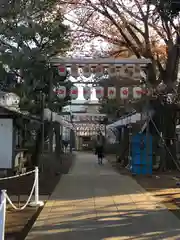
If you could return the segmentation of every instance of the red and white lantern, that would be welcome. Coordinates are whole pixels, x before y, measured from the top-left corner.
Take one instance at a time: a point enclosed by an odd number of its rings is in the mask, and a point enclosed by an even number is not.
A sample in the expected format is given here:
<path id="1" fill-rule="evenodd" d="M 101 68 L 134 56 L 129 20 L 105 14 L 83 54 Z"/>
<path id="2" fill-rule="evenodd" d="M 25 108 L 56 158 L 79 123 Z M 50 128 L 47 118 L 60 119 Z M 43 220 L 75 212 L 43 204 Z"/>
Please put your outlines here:
<path id="1" fill-rule="evenodd" d="M 65 65 L 59 65 L 58 68 L 58 72 L 60 76 L 65 77 L 67 73 L 67 69 Z"/>
<path id="2" fill-rule="evenodd" d="M 72 100 L 74 100 L 78 98 L 78 88 L 76 86 L 72 86 L 70 90 L 70 96 Z"/>
<path id="3" fill-rule="evenodd" d="M 91 91 L 90 87 L 86 86 L 84 87 L 83 88 L 83 96 L 85 100 L 89 100 L 91 97 Z"/>
<path id="4" fill-rule="evenodd" d="M 91 76 L 91 69 L 89 65 L 85 65 L 83 68 L 83 76 L 87 78 Z"/>
<path id="5" fill-rule="evenodd" d="M 115 99 L 116 97 L 116 88 L 114 87 L 108 87 L 108 98 L 111 99 Z"/>
<path id="6" fill-rule="evenodd" d="M 66 87 L 62 86 L 61 86 L 56 89 L 56 93 L 58 97 L 58 98 L 63 99 L 66 97 Z"/>
<path id="7" fill-rule="evenodd" d="M 100 65 L 97 65 L 95 69 L 95 73 L 96 77 L 101 77 L 104 73 L 104 67 L 103 66 L 99 64 Z"/>
<path id="8" fill-rule="evenodd" d="M 79 76 L 78 65 L 74 64 L 72 65 L 71 66 L 71 76 L 75 78 L 77 78 Z"/>
<path id="9" fill-rule="evenodd" d="M 129 95 L 129 89 L 127 87 L 124 87 L 120 88 L 120 98 L 123 100 L 128 99 Z"/>
<path id="10" fill-rule="evenodd" d="M 141 87 L 134 87 L 133 90 L 133 98 L 136 99 L 141 99 L 142 95 L 143 92 Z"/>
<path id="11" fill-rule="evenodd" d="M 95 89 L 96 93 L 96 98 L 98 99 L 102 99 L 104 96 L 104 88 L 99 86 L 98 85 Z"/>

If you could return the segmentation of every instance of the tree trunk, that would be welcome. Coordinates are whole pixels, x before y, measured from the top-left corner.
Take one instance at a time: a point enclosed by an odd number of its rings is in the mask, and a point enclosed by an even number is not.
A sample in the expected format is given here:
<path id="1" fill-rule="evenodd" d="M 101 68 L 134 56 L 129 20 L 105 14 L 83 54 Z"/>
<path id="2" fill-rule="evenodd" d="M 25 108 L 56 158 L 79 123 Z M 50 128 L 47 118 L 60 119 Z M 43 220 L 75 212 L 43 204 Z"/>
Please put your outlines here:
<path id="1" fill-rule="evenodd" d="M 176 169 L 176 166 L 175 161 L 177 161 L 176 156 L 176 148 L 175 144 L 176 144 L 175 140 L 176 136 L 176 113 L 175 106 L 171 104 L 167 104 L 164 106 L 163 113 L 163 130 L 164 146 L 165 156 L 161 156 L 164 158 L 164 163 L 162 163 L 161 170 L 171 170 Z"/>
<path id="2" fill-rule="evenodd" d="M 39 157 L 41 150 L 42 143 L 42 139 L 41 128 L 37 131 L 36 141 L 35 142 L 35 146 L 34 153 L 32 155 L 32 162 L 33 166 L 39 166 Z"/>
<path id="3" fill-rule="evenodd" d="M 54 124 L 55 138 L 56 143 L 55 150 L 56 155 L 57 159 L 60 157 L 61 150 L 62 148 L 61 141 L 60 128 L 60 124 L 55 122 Z"/>

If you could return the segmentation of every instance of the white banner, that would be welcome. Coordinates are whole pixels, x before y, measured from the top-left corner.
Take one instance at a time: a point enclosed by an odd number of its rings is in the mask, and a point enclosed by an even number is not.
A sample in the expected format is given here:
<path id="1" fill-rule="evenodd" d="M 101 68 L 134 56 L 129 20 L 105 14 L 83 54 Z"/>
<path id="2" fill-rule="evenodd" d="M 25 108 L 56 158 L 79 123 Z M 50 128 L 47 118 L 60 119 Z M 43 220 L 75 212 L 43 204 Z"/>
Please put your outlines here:
<path id="1" fill-rule="evenodd" d="M 1 191 L 0 194 L 0 240 L 4 240 L 5 238 L 5 223 L 6 207 L 6 199 L 5 195 L 3 191 Z"/>

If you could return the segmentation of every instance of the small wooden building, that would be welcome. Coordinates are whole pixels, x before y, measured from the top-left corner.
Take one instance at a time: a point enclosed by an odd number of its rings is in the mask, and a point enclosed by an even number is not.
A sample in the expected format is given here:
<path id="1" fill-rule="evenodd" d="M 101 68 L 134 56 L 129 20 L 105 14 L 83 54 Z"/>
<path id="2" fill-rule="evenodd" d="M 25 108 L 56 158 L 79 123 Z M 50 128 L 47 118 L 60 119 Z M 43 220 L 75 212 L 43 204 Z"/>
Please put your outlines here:
<path id="1" fill-rule="evenodd" d="M 12 171 L 20 173 L 24 171 L 24 166 L 28 159 L 28 155 L 30 148 L 31 142 L 33 142 L 33 129 L 40 127 L 40 119 L 35 116 L 31 116 L 28 112 L 24 113 L 20 111 L 17 107 L 8 106 L 4 106 L 0 105 L 0 170 Z M 28 136 L 28 131 L 30 133 Z M 35 142 L 35 136 L 34 139 Z"/>

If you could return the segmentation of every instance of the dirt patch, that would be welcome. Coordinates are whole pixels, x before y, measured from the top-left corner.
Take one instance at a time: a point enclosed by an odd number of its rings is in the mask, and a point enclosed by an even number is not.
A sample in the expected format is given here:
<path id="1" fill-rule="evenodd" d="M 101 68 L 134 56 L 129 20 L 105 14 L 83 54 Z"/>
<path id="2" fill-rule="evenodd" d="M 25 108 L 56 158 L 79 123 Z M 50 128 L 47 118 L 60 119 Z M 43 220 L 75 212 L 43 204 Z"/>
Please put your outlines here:
<path id="1" fill-rule="evenodd" d="M 41 196 L 46 195 L 46 199 L 52 193 L 56 185 L 59 181 L 62 175 L 68 173 L 73 161 L 74 156 L 69 154 L 61 156 L 61 162 L 56 159 L 54 155 L 48 155 L 46 154 L 43 158 L 45 162 L 43 172 L 39 176 L 39 188 Z M 43 208 L 36 208 L 26 207 L 24 210 L 20 211 L 13 210 L 9 205 L 7 205 L 6 218 L 6 227 L 5 231 L 7 240 L 23 240 L 26 236 L 40 212 Z M 27 199 L 30 192 L 33 184 L 34 178 L 33 174 L 24 176 L 17 179 L 1 181 L 0 184 L 0 189 L 6 189 L 9 196 L 14 199 L 13 203 L 18 206 L 18 205 L 22 206 L 25 202 L 23 197 L 27 195 Z M 51 164 L 47 167 L 49 161 Z M 19 201 L 20 198 L 20 203 Z"/>
<path id="2" fill-rule="evenodd" d="M 139 176 L 133 177 L 143 188 L 150 192 L 171 211 L 179 218 L 180 218 L 180 188 L 178 182 L 180 182 L 177 177 L 176 178 L 177 174 L 176 172 L 172 172 L 167 174 L 161 174 L 155 173 L 151 176 L 153 177 Z"/>
<path id="3" fill-rule="evenodd" d="M 146 190 L 150 192 L 162 203 L 179 218 L 180 218 L 180 172 L 175 171 L 171 172 L 162 173 L 154 172 L 152 176 L 132 176 L 132 175 L 129 170 L 126 169 L 121 167 L 119 163 L 117 163 L 115 157 L 109 155 L 108 159 L 109 161 L 112 165 L 119 173 L 131 176 L 134 179 Z"/>

